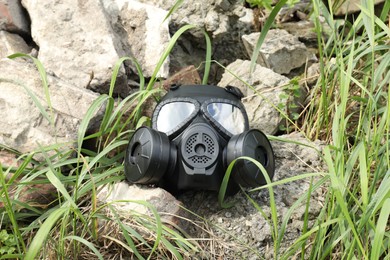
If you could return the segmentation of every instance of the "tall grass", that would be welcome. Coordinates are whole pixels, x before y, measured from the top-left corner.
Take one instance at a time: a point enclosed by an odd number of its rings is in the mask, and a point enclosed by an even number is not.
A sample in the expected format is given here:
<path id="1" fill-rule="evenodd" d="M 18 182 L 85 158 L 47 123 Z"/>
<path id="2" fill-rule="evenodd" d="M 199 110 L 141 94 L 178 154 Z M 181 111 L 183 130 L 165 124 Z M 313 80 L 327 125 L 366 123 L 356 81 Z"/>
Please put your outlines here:
<path id="1" fill-rule="evenodd" d="M 390 2 L 386 2 L 380 17 L 374 16 L 374 1 L 362 1 L 361 12 L 352 24 L 347 22 L 341 27 L 320 1 L 313 1 L 315 17 L 321 14 L 325 17 L 327 24 L 333 29 L 328 42 L 322 40 L 319 21 L 316 20 L 320 48 L 321 76 L 314 91 L 316 98 L 311 101 L 310 108 L 303 130 L 310 136 L 323 138 L 329 140 L 329 144 L 324 150 L 324 158 L 328 171 L 324 178 L 329 179 L 329 185 L 325 206 L 317 222 L 312 229 L 303 234 L 282 258 L 289 258 L 310 240 L 312 250 L 306 254 L 311 258 L 322 259 L 332 258 L 343 259 L 389 259 L 390 236 L 389 231 L 390 175 L 389 132 L 390 118 L 389 114 L 390 100 L 389 96 L 390 68 L 390 28 L 385 24 L 390 6 Z"/>
<path id="2" fill-rule="evenodd" d="M 318 82 L 311 94 L 313 98 L 300 120 L 305 123 L 294 127 L 312 139 L 320 138 L 329 142 L 323 152 L 323 159 L 327 166 L 322 173 L 306 173 L 272 183 L 268 178 L 267 185 L 253 190 L 268 189 L 270 196 L 271 217 L 267 216 L 259 205 L 248 194 L 248 199 L 272 227 L 273 255 L 275 259 L 307 258 L 312 259 L 389 259 L 390 237 L 389 231 L 390 197 L 390 143 L 389 138 L 390 116 L 389 72 L 390 56 L 390 30 L 387 24 L 390 2 L 386 1 L 379 17 L 374 16 L 373 0 L 362 1 L 362 11 L 351 24 L 346 19 L 343 26 L 333 18 L 332 10 L 328 11 L 321 0 L 313 0 L 313 14 L 318 40 L 321 72 Z M 140 215 L 134 212 L 131 223 L 125 221 L 111 204 L 97 205 L 96 195 L 101 186 L 123 180 L 123 164 L 124 148 L 135 129 L 149 121 L 142 116 L 142 106 L 147 99 L 159 95 L 156 78 L 159 69 L 169 54 L 180 35 L 195 26 L 189 25 L 182 28 L 175 34 L 161 58 L 151 79 L 146 83 L 139 64 L 128 56 L 120 59 L 114 67 L 109 93 L 96 99 L 81 122 L 75 150 L 63 150 L 63 144 L 56 144 L 28 154 L 18 155 L 19 167 L 0 167 L 1 199 L 5 206 L 1 216 L 0 228 L 10 230 L 18 241 L 16 253 L 0 256 L 1 259 L 12 258 L 74 258 L 86 257 L 105 259 L 111 252 L 104 247 L 105 241 L 113 244 L 120 254 L 133 256 L 137 258 L 187 258 L 203 250 L 194 239 L 188 239 L 184 232 L 179 232 L 171 226 L 164 224 L 152 205 L 141 201 L 126 201 L 144 205 L 150 209 L 152 216 Z M 310 180 L 310 187 L 291 207 L 282 218 L 278 220 L 278 206 L 273 197 L 273 187 L 302 179 Z M 125 59 L 135 63 L 140 79 L 140 90 L 117 103 L 112 95 L 118 72 Z M 57 200 L 46 208 L 33 207 L 17 199 L 25 186 L 48 183 L 56 187 L 58 193 Z M 304 226 L 302 233 L 288 249 L 282 250 L 284 235 L 292 213 L 299 205 L 305 205 Z M 324 185 L 328 187 L 324 206 L 315 223 L 309 227 L 307 216 L 311 194 Z M 271 14 L 262 31 L 252 59 L 254 62 L 263 41 L 279 10 L 286 1 L 280 1 Z M 99 130 L 91 136 L 87 134 L 88 125 L 94 116 L 104 106 L 104 113 Z M 211 58 L 211 46 L 209 36 L 205 33 L 207 49 L 203 84 L 207 84 Z M 122 237 L 102 236 L 100 223 L 110 223 Z M 324 40 L 319 14 L 325 17 L 326 23 L 333 29 L 329 39 Z M 42 64 L 33 58 L 41 77 L 44 91 L 48 93 L 46 76 Z M 97 138 L 97 151 L 83 149 L 83 141 Z M 48 114 L 41 103 L 29 92 L 49 121 L 53 118 L 52 111 Z M 224 202 L 224 184 L 218 198 L 222 206 L 231 206 Z M 51 109 L 50 96 L 46 94 L 46 102 Z M 232 164 L 225 175 L 227 180 L 231 172 Z M 37 155 L 45 161 L 33 160 Z M 17 54 L 10 58 L 15 58 L 26 55 Z M 258 167 L 265 171 L 259 163 Z"/>

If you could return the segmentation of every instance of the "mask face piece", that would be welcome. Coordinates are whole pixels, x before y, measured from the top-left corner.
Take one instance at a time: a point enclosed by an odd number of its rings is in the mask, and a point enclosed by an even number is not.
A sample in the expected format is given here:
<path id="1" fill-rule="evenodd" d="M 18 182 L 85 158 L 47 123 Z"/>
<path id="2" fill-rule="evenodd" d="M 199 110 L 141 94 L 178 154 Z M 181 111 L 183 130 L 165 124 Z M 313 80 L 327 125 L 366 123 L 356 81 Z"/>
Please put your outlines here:
<path id="1" fill-rule="evenodd" d="M 271 179 L 274 172 L 274 160 L 272 148 L 266 136 L 260 131 L 255 129 L 249 130 L 248 117 L 240 100 L 243 94 L 237 89 L 232 87 L 222 88 L 214 86 L 198 86 L 183 86 L 172 89 L 165 95 L 155 109 L 152 118 L 152 128 L 142 127 L 135 132 L 128 145 L 125 158 L 125 173 L 128 180 L 133 183 L 150 184 L 157 184 L 173 192 L 190 189 L 219 190 L 219 188 L 229 163 L 241 156 L 247 156 L 258 160 L 265 168 Z M 228 185 L 228 193 L 233 193 L 239 189 L 237 183 L 245 187 L 264 185 L 266 182 L 260 170 L 251 161 L 238 160 L 234 166 L 231 180 Z"/>

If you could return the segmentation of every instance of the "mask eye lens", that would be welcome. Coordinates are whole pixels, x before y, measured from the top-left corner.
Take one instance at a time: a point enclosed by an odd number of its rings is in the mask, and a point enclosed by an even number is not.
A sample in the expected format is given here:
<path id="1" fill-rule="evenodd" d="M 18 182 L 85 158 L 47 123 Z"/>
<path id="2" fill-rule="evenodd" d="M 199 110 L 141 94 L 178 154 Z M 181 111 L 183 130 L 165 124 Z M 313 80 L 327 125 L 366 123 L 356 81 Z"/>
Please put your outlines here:
<path id="1" fill-rule="evenodd" d="M 245 130 L 245 120 L 243 115 L 240 109 L 232 104 L 224 103 L 212 103 L 207 106 L 207 111 L 210 116 L 215 120 L 223 127 L 233 135 L 241 133 Z"/>
<path id="2" fill-rule="evenodd" d="M 162 106 L 157 118 L 157 130 L 162 132 L 167 133 L 171 131 L 177 127 L 187 119 L 189 118 L 191 114 L 195 111 L 195 105 L 189 102 L 171 102 L 173 103 L 168 103 Z"/>

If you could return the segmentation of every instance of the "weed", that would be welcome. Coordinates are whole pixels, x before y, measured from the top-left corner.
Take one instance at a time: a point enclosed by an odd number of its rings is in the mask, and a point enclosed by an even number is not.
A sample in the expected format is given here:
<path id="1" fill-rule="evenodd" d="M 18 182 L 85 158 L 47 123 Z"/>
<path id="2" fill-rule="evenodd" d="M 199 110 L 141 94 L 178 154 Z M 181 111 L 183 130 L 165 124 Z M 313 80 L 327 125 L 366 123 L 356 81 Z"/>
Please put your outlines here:
<path id="1" fill-rule="evenodd" d="M 13 254 L 16 250 L 17 246 L 17 241 L 13 235 L 12 234 L 8 234 L 7 230 L 4 230 L 4 229 L 0 231 L 0 256 Z"/>

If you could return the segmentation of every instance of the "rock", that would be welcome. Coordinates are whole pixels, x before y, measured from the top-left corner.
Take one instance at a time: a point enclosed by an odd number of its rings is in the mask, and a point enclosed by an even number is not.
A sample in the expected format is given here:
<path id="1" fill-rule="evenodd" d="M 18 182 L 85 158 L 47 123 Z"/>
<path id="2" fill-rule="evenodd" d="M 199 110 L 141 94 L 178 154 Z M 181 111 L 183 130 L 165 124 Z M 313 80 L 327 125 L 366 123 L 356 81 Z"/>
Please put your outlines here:
<path id="1" fill-rule="evenodd" d="M 288 135 L 279 136 L 286 142 L 278 141 L 271 142 L 274 152 L 277 171 L 275 174 L 274 181 L 280 180 L 294 176 L 295 171 L 295 175 L 301 171 L 303 173 L 302 168 L 306 168 L 306 172 L 317 172 L 323 170 L 324 166 L 321 157 L 321 148 L 323 144 L 319 141 L 314 142 L 310 142 L 301 134 L 295 132 Z M 303 191 L 309 188 L 309 182 L 301 181 L 293 182 L 285 186 L 280 186 L 281 190 L 285 193 L 283 196 L 283 201 L 289 208 L 295 200 L 295 199 L 301 195 Z M 297 161 L 302 160 L 301 163 Z M 293 141 L 297 143 L 289 142 Z"/>
<path id="2" fill-rule="evenodd" d="M 211 246 L 215 249 L 214 254 L 205 258 L 214 258 L 218 255 L 225 255 L 232 259 L 240 258 L 247 259 L 257 252 L 259 258 L 273 259 L 272 250 L 273 246 L 272 229 L 269 223 L 253 205 L 242 191 L 227 200 L 234 202 L 234 206 L 226 209 L 221 209 L 218 204 L 217 195 L 213 193 L 203 192 L 189 192 L 178 197 L 188 209 L 207 221 L 204 225 L 191 231 L 191 236 L 210 238 L 210 244 L 203 244 L 204 247 Z M 321 157 L 322 142 L 317 141 L 313 142 L 309 141 L 299 133 L 294 133 L 280 137 L 282 141 L 271 141 L 275 155 L 276 168 L 274 181 L 296 176 L 304 173 L 319 172 L 323 171 L 323 164 Z M 309 189 L 311 179 L 302 179 L 273 187 L 276 204 L 279 228 L 292 205 Z M 293 210 L 288 220 L 281 244 L 280 252 L 284 252 L 301 234 L 303 227 L 302 223 L 305 211 L 306 199 Z M 309 209 L 309 224 L 313 223 L 318 216 L 326 197 L 322 193 L 323 186 L 312 192 L 311 201 Z M 257 191 L 247 191 L 249 196 L 253 199 L 270 220 L 271 212 L 268 188 Z M 194 214 L 188 217 L 194 221 L 200 220 Z M 230 248 L 224 247 L 228 243 Z M 319 180 L 315 178 L 314 183 Z"/>
<path id="3" fill-rule="evenodd" d="M 0 30 L 3 30 L 20 34 L 24 36 L 29 35 L 30 31 L 30 27 L 29 22 L 28 15 L 25 10 L 22 6 L 19 0 L 0 0 Z"/>
<path id="4" fill-rule="evenodd" d="M 318 45 L 317 34 L 315 31 L 315 26 L 313 22 L 311 21 L 300 21 L 298 22 L 291 22 L 285 23 L 278 25 L 280 29 L 286 30 L 289 33 L 293 35 L 298 38 L 298 40 L 306 45 L 306 46 L 315 47 Z"/>
<path id="5" fill-rule="evenodd" d="M 108 1 L 103 1 L 106 9 L 111 18 L 111 22 L 115 30 L 118 34 L 118 38 L 123 42 L 123 46 L 125 46 L 125 50 L 131 50 L 131 56 L 135 57 L 142 67 L 144 76 L 151 77 L 160 58 L 163 54 L 168 45 L 170 38 L 168 23 L 169 19 L 164 22 L 165 17 L 167 16 L 168 12 L 162 9 L 149 4 L 145 4 L 134 0 L 112 0 Z M 169 58 L 163 64 L 159 71 L 158 76 L 163 78 L 167 78 L 169 74 Z"/>
<path id="6" fill-rule="evenodd" d="M 23 203 L 32 207 L 45 209 L 45 208 L 49 207 L 52 203 L 58 199 L 58 190 L 52 184 L 48 183 L 49 184 L 35 184 L 23 185 L 21 189 L 18 192 L 16 186 L 12 186 L 11 190 L 9 190 L 9 195 L 13 200 L 17 200 L 22 203 Z M 19 210 L 24 208 L 23 204 L 19 204 L 15 209 Z M 4 207 L 4 203 L 0 201 L 0 209 Z"/>
<path id="7" fill-rule="evenodd" d="M 175 239 L 182 235 L 181 231 L 185 232 L 188 223 L 184 215 L 183 221 L 181 217 L 185 212 L 180 206 L 183 204 L 177 200 L 169 193 L 163 189 L 150 187 L 143 185 L 130 185 L 125 181 L 117 183 L 104 185 L 99 192 L 98 190 L 96 202 L 99 207 L 98 215 L 102 216 L 97 218 L 98 232 L 98 245 L 109 245 L 111 254 L 113 248 L 121 250 L 126 249 L 119 254 L 125 259 L 130 259 L 134 258 L 134 254 L 127 250 L 124 245 L 128 245 L 127 240 L 124 236 L 123 228 L 127 228 L 126 229 L 141 255 L 149 254 L 151 247 L 156 240 L 157 231 L 156 224 L 156 219 L 150 208 L 143 205 L 140 203 L 149 203 L 158 213 L 163 226 L 163 238 L 170 242 L 169 244 L 162 242 L 158 245 L 158 252 L 171 252 L 171 246 L 176 247 Z M 136 234 L 143 238 L 140 239 Z M 117 224 L 120 220 L 121 224 Z M 172 233 L 170 230 L 177 233 Z"/>
<path id="8" fill-rule="evenodd" d="M 346 1 L 342 1 L 341 4 L 338 2 L 335 2 L 335 4 L 333 6 L 334 15 L 338 16 L 342 16 L 358 12 L 361 10 L 361 1 L 359 0 L 344 0 Z M 386 1 L 384 0 L 375 0 L 373 4 L 377 5 Z"/>
<path id="9" fill-rule="evenodd" d="M 306 20 L 308 17 L 312 9 L 312 4 L 310 0 L 301 0 L 291 5 L 293 6 L 287 5 L 283 6 L 277 15 L 276 19 L 278 23 L 284 23 L 294 21 Z"/>
<path id="10" fill-rule="evenodd" d="M 125 56 L 121 45 L 116 38 L 114 32 L 109 23 L 107 15 L 100 1 L 80 1 L 76 0 L 62 1 L 50 1 L 45 3 L 29 0 L 22 0 L 22 4 L 26 7 L 30 15 L 32 23 L 31 25 L 32 37 L 39 47 L 38 59 L 42 62 L 49 73 L 69 82 L 73 85 L 79 88 L 88 88 L 96 91 L 100 93 L 107 93 L 112 73 L 112 68 L 121 56 Z M 115 93 L 128 93 L 124 69 L 121 69 L 118 75 Z"/>
<path id="11" fill-rule="evenodd" d="M 241 27 L 237 27 L 245 30 L 250 28 L 253 16 L 252 15 L 252 9 L 244 8 L 241 1 L 213 0 L 209 1 L 205 0 L 200 0 L 195 2 L 188 2 L 184 1 L 176 12 L 172 13 L 172 18 L 171 25 L 178 28 L 188 24 L 193 24 L 205 29 L 212 34 L 213 39 L 218 38 L 233 31 L 233 26 L 243 26 Z M 177 2 L 173 0 L 167 0 L 163 1 L 157 0 L 141 0 L 142 2 L 146 2 L 167 10 L 168 10 Z M 190 33 L 197 37 L 204 39 L 203 34 L 192 30 Z M 233 22 L 237 22 L 241 24 L 234 25 Z"/>
<path id="12" fill-rule="evenodd" d="M 193 46 L 195 39 L 191 36 L 186 35 L 185 37 L 181 37 L 176 44 L 173 49 L 170 55 L 170 74 L 173 75 L 179 72 L 183 69 L 191 66 L 198 67 L 200 72 L 203 70 L 203 66 L 201 66 L 205 60 L 205 54 L 206 54 L 205 50 Z M 210 78 L 215 74 L 211 73 L 212 75 Z"/>
<path id="13" fill-rule="evenodd" d="M 238 58 L 244 59 L 246 56 L 245 50 L 241 43 L 241 35 L 249 33 L 253 30 L 254 26 L 253 21 L 253 10 L 244 7 L 242 1 L 235 0 L 231 1 L 225 0 L 200 0 L 195 2 L 189 1 L 184 1 L 176 11 L 172 14 L 170 24 L 170 30 L 172 34 L 185 25 L 191 24 L 205 29 L 212 38 L 212 47 L 213 59 L 224 65 L 226 65 Z M 174 73 L 185 67 L 192 65 L 198 67 L 201 63 L 205 61 L 205 38 L 203 33 L 199 30 L 192 29 L 182 35 L 176 44 L 171 54 L 171 73 Z M 163 9 L 168 10 L 175 4 L 176 0 L 141 0 L 145 2 L 158 6 Z M 218 70 L 217 64 L 212 64 L 212 70 L 210 74 L 210 83 L 215 83 L 219 81 L 222 70 Z"/>
<path id="14" fill-rule="evenodd" d="M 89 107 L 98 95 L 84 89 L 80 89 L 70 85 L 52 76 L 48 76 L 49 90 L 52 107 L 52 114 L 46 100 L 45 95 L 37 69 L 31 63 L 23 62 L 19 62 L 12 60 L 4 59 L 0 61 L 0 116 L 2 120 L 0 127 L 0 143 L 20 152 L 25 153 L 38 150 L 40 146 L 52 145 L 58 143 L 66 143 L 75 141 L 77 137 L 78 128 Z M 42 108 L 53 121 L 52 125 L 48 119 L 44 117 L 31 95 L 33 95 L 40 103 Z"/>
<path id="15" fill-rule="evenodd" d="M 178 216 L 182 213 L 181 204 L 177 199 L 168 192 L 160 188 L 152 188 L 145 185 L 130 185 L 125 181 L 120 182 L 112 185 L 105 186 L 98 192 L 97 197 L 98 204 L 105 205 L 108 203 L 112 203 L 112 204 L 120 216 L 131 218 L 131 215 L 135 212 L 139 214 L 153 216 L 152 212 L 148 207 L 135 202 L 140 201 L 145 201 L 154 206 L 156 210 L 160 215 L 163 221 L 167 223 L 172 223 L 179 224 L 179 220 Z M 116 203 L 114 201 L 122 201 Z M 128 202 L 124 201 L 128 200 Z"/>
<path id="16" fill-rule="evenodd" d="M 18 52 L 23 53 L 28 53 L 32 50 L 31 49 L 19 35 L 10 33 L 5 31 L 0 31 L 0 59 L 6 57 L 10 55 Z"/>
<path id="17" fill-rule="evenodd" d="M 196 68 L 192 65 L 181 70 L 173 75 L 163 82 L 163 88 L 168 91 L 170 88 L 170 86 L 175 84 L 178 85 L 196 85 L 201 84 L 201 80 L 202 81 Z"/>
<path id="18" fill-rule="evenodd" d="M 57 199 L 57 189 L 50 183 L 36 184 L 32 184 L 24 185 L 20 183 L 20 178 L 15 179 L 12 183 L 8 188 L 8 194 L 12 200 L 16 200 L 32 207 L 41 208 L 47 208 L 51 204 Z M 6 150 L 0 150 L 0 167 L 7 169 L 4 173 L 5 180 L 8 182 L 13 176 L 13 170 L 8 171 L 8 167 L 16 168 L 20 167 L 24 160 L 17 159 L 17 155 L 13 152 Z M 26 207 L 22 204 L 18 204 L 15 208 L 16 212 L 17 211 Z M 0 201 L 0 208 L 1 210 L 5 207 L 4 202 Z M 28 167 L 32 167 L 31 163 Z"/>
<path id="19" fill-rule="evenodd" d="M 18 161 L 15 154 L 9 151 L 5 150 L 0 150 L 0 163 L 1 167 L 5 168 L 10 167 L 16 167 L 20 166 L 20 162 L 18 162 Z M 7 176 L 5 176 L 6 178 L 7 180 Z"/>
<path id="20" fill-rule="evenodd" d="M 244 95 L 243 102 L 247 112 L 251 128 L 255 128 L 259 129 L 267 134 L 275 134 L 279 129 L 283 118 L 275 107 L 280 107 L 285 108 L 292 104 L 297 104 L 300 97 L 291 95 L 286 88 L 289 83 L 289 79 L 285 77 L 257 64 L 251 79 L 249 74 L 251 61 L 238 60 L 228 66 L 218 86 L 224 87 L 230 85 L 240 88 Z M 254 90 L 249 87 L 235 77 L 236 76 L 251 84 L 257 91 L 259 95 L 255 94 Z M 229 73 L 230 70 L 235 76 Z M 303 93 L 305 91 L 299 90 Z"/>
<path id="21" fill-rule="evenodd" d="M 307 69 L 306 78 L 306 82 L 308 86 L 313 86 L 316 84 L 318 79 L 320 75 L 320 64 L 318 63 L 314 63 Z"/>
<path id="22" fill-rule="evenodd" d="M 257 63 L 263 66 L 271 69 L 277 73 L 282 74 L 288 74 L 292 70 L 300 67 L 305 64 L 307 60 L 310 56 L 306 46 L 295 37 L 284 30 L 275 29 L 269 31 L 260 50 L 259 57 L 258 55 Z M 251 56 L 258 40 L 260 33 L 252 33 L 252 34 L 241 36 L 249 56 Z"/>

